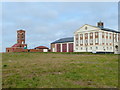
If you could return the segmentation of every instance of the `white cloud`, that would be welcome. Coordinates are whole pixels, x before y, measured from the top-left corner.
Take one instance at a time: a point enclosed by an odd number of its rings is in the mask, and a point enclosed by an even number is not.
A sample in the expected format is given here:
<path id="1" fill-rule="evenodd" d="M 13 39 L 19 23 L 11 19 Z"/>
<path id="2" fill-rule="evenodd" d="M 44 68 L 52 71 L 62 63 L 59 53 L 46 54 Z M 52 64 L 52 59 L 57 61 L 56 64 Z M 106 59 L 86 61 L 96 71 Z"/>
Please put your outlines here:
<path id="1" fill-rule="evenodd" d="M 44 45 L 49 47 L 50 43 L 60 38 L 73 36 L 73 32 L 84 24 L 87 24 L 96 25 L 96 21 L 97 22 L 102 19 L 105 23 L 105 25 L 106 27 L 115 28 L 117 27 L 117 23 L 116 20 L 118 19 L 117 16 L 117 12 L 116 7 L 117 9 L 117 3 L 36 3 L 32 2 L 32 3 L 27 2 L 21 3 L 4 3 L 3 6 L 3 36 L 4 43 L 3 48 L 5 52 L 5 48 L 10 46 L 14 44 L 16 41 L 16 30 L 21 29 L 25 29 L 26 31 L 26 43 L 28 44 L 29 48 L 34 48 L 35 46 Z"/>

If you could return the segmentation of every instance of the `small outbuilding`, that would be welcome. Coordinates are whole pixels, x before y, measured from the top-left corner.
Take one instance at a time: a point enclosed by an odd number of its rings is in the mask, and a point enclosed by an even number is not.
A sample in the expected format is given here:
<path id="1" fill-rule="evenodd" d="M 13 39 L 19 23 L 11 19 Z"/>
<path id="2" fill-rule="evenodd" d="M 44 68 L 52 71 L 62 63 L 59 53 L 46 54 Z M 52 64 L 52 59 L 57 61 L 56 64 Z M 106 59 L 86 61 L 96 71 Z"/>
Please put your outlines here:
<path id="1" fill-rule="evenodd" d="M 49 50 L 49 48 L 44 46 L 40 46 L 33 48 L 42 52 L 48 52 Z"/>

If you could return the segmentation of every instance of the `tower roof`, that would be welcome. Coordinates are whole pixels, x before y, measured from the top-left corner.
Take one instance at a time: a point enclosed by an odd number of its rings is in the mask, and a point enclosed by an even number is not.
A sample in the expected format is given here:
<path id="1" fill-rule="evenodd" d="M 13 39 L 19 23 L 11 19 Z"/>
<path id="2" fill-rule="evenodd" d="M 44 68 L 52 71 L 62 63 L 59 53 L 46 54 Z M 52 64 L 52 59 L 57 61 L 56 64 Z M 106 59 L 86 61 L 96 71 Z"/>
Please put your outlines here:
<path id="1" fill-rule="evenodd" d="M 17 30 L 17 32 L 25 32 L 25 30 L 24 30 L 20 29 L 22 30 Z"/>
<path id="2" fill-rule="evenodd" d="M 43 46 L 39 46 L 34 48 L 41 49 L 48 49 L 48 47 Z"/>

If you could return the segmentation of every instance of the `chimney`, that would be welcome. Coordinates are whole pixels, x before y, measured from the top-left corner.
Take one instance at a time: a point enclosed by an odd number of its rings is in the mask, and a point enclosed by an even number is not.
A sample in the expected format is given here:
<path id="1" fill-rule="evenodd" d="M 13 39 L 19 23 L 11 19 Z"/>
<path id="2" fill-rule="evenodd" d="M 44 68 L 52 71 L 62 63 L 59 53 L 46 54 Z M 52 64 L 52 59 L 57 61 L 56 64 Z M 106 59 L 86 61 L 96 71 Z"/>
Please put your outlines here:
<path id="1" fill-rule="evenodd" d="M 100 21 L 100 22 L 97 23 L 97 25 L 99 28 L 103 28 L 104 27 L 104 23 Z"/>

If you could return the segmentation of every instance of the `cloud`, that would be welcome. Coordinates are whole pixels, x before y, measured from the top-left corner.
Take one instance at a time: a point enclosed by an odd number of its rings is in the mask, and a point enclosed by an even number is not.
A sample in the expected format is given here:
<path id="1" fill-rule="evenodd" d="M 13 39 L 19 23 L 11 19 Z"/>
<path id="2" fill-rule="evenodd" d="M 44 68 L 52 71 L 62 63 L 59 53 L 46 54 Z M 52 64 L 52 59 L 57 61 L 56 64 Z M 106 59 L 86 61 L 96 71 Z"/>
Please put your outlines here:
<path id="1" fill-rule="evenodd" d="M 12 46 L 16 41 L 16 31 L 19 29 L 25 29 L 26 31 L 26 43 L 27 43 L 29 48 L 33 48 L 37 46 L 44 45 L 48 47 L 50 47 L 50 43 L 60 38 L 73 36 L 73 32 L 80 27 L 85 24 L 97 25 L 95 23 L 102 19 L 105 23 L 105 26 L 117 29 L 117 22 L 116 22 L 118 18 L 117 17 L 117 3 L 81 3 L 83 2 L 75 3 L 69 3 L 63 2 L 65 3 L 59 3 L 61 2 L 56 3 L 50 2 L 52 3 L 32 2 L 23 2 L 19 3 L 19 2 L 14 3 L 10 2 L 12 3 L 5 2 L 7 3 L 3 3 L 2 13 L 3 17 L 3 22 L 2 20 L 3 26 L 2 30 L 3 32 L 3 49 L 5 52 L 5 48 L 8 47 Z"/>

